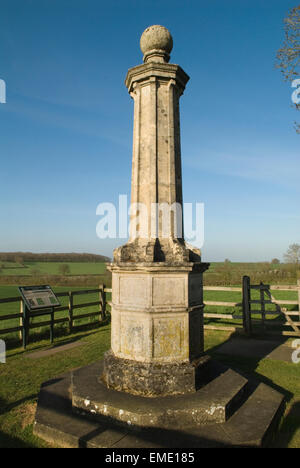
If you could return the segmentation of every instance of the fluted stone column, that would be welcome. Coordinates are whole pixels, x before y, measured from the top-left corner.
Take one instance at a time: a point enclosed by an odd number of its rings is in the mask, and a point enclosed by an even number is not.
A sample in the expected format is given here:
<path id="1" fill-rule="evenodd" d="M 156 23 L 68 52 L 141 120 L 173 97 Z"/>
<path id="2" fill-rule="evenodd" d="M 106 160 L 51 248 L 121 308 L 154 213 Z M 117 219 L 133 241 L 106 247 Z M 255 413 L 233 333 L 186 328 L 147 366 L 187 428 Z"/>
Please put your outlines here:
<path id="1" fill-rule="evenodd" d="M 189 79 L 180 66 L 168 63 L 173 44 L 172 38 L 168 30 L 161 26 L 153 26 L 145 30 L 141 38 L 141 48 L 144 55 L 144 64 L 131 68 L 128 72 L 125 83 L 134 102 L 134 123 L 131 202 L 131 226 L 129 242 L 114 251 L 114 261 L 109 267 L 112 273 L 112 322 L 111 351 L 105 355 L 104 380 L 108 386 L 116 389 L 149 396 L 195 392 L 197 375 L 199 371 L 203 349 L 203 298 L 202 275 L 209 265 L 201 262 L 200 251 L 186 244 L 184 240 L 182 212 L 182 189 L 179 100 Z"/>

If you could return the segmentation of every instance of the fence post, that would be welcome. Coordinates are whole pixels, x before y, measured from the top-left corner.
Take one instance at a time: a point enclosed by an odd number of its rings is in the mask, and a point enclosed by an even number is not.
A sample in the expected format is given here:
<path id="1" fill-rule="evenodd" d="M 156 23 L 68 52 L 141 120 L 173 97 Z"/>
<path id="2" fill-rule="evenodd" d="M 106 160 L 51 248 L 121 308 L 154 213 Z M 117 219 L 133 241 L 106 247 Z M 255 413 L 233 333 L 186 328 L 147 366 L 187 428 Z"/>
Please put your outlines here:
<path id="1" fill-rule="evenodd" d="M 261 311 L 262 325 L 264 329 L 266 328 L 265 321 L 265 294 L 263 286 L 264 286 L 263 282 L 260 282 L 260 299 Z"/>
<path id="2" fill-rule="evenodd" d="M 106 317 L 106 298 L 105 285 L 103 284 L 99 286 L 100 291 L 99 295 L 100 305 L 101 310 L 100 311 L 101 320 L 104 320 Z"/>
<path id="3" fill-rule="evenodd" d="M 24 303 L 22 299 L 20 301 L 20 315 L 19 326 L 22 327 L 23 327 L 23 322 L 24 307 Z M 22 343 L 23 335 L 23 328 L 19 331 L 19 337 Z"/>
<path id="4" fill-rule="evenodd" d="M 250 336 L 252 332 L 251 317 L 251 306 L 250 301 L 251 297 L 250 288 L 250 277 L 246 276 L 243 276 L 243 303 L 242 301 L 243 309 L 243 325 L 245 333 L 249 336 Z"/>
<path id="5" fill-rule="evenodd" d="M 51 317 L 50 334 L 50 341 L 52 345 L 54 341 L 54 307 L 52 307 L 51 310 Z"/>
<path id="6" fill-rule="evenodd" d="M 69 333 L 72 333 L 73 329 L 73 296 L 72 291 L 69 291 L 68 296 L 69 294 L 69 306 L 68 304 L 69 310 Z"/>
<path id="7" fill-rule="evenodd" d="M 297 280 L 298 292 L 298 306 L 299 322 L 300 320 L 300 277 L 299 275 Z M 300 273 L 297 274 L 300 275 Z"/>
<path id="8" fill-rule="evenodd" d="M 26 349 L 28 338 L 29 326 L 29 322 L 28 313 L 27 315 L 28 310 L 26 305 L 24 301 L 23 303 L 23 313 L 22 322 L 23 326 L 22 330 L 22 334 L 23 348 Z"/>

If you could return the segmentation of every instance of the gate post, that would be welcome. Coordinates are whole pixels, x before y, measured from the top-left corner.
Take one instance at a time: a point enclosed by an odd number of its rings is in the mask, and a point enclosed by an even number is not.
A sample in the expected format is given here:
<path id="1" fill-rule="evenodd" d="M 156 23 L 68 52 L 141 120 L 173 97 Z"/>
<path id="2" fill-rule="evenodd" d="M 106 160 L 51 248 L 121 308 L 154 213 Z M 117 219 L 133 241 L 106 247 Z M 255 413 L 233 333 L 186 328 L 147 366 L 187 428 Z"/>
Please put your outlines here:
<path id="1" fill-rule="evenodd" d="M 72 291 L 69 291 L 68 294 L 69 301 L 68 305 L 69 319 L 69 333 L 71 334 L 73 331 L 73 295 Z"/>
<path id="2" fill-rule="evenodd" d="M 25 350 L 27 345 L 28 339 L 29 330 L 29 326 L 28 309 L 25 302 L 23 300 L 23 321 L 22 319 L 23 325 L 22 333 L 23 349 Z"/>
<path id="3" fill-rule="evenodd" d="M 243 299 L 242 303 L 243 309 L 243 325 L 245 333 L 249 336 L 252 334 L 251 313 L 251 309 L 250 298 L 251 298 L 250 291 L 250 277 L 246 276 L 243 276 Z"/>
<path id="4" fill-rule="evenodd" d="M 100 303 L 101 311 L 101 320 L 104 320 L 106 317 L 106 293 L 105 288 L 106 288 L 105 284 L 101 284 L 99 290 L 100 288 L 100 299 L 101 305 Z"/>
<path id="5" fill-rule="evenodd" d="M 300 272 L 298 272 L 297 284 L 298 288 L 298 306 L 299 320 L 300 322 Z"/>

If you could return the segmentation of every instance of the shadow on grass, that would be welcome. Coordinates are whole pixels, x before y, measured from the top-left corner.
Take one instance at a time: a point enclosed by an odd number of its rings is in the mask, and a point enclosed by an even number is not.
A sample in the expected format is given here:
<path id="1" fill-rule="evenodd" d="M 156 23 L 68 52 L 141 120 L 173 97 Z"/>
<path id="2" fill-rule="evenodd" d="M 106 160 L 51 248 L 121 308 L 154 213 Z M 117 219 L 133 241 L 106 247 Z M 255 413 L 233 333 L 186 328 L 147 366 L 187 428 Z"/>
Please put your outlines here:
<path id="1" fill-rule="evenodd" d="M 5 433 L 0 430 L 0 448 L 36 448 L 33 444 L 24 441 L 19 438 L 10 435 Z"/>
<path id="2" fill-rule="evenodd" d="M 300 427 L 300 402 L 297 402 L 292 405 L 284 419 L 280 427 L 280 429 L 273 442 L 272 446 L 282 448 L 288 448 L 290 442 L 293 438 L 295 433 L 297 432 Z"/>
<path id="3" fill-rule="evenodd" d="M 0 416 L 7 413 L 17 407 L 23 404 L 37 399 L 37 394 L 32 394 L 29 396 L 27 396 L 19 400 L 15 401 L 11 403 L 8 403 L 1 399 L 0 400 Z"/>
<path id="4" fill-rule="evenodd" d="M 265 358 L 288 340 L 284 337 L 280 337 L 270 340 L 259 340 L 265 344 L 258 349 L 254 349 L 253 355 L 245 355 L 242 346 L 240 349 L 240 356 L 235 348 L 234 354 L 229 354 L 230 346 L 227 347 L 227 351 L 221 352 L 221 348 L 225 345 L 230 345 L 234 344 L 234 340 L 238 340 L 239 345 L 244 340 L 244 346 L 251 346 L 251 342 L 255 344 L 259 342 L 257 335 L 252 338 L 244 337 L 237 333 L 233 333 L 229 339 L 207 350 L 206 353 L 213 357 L 217 361 L 231 368 L 251 381 L 256 385 L 263 383 L 285 396 L 285 402 L 290 402 L 294 395 L 291 392 L 275 383 L 273 380 L 257 372 L 257 368 L 261 360 Z M 272 446 L 281 447 L 288 447 L 289 443 L 300 426 L 300 402 L 296 402 L 291 408 L 283 419 L 280 427 L 275 436 Z"/>
<path id="5" fill-rule="evenodd" d="M 105 319 L 100 322 L 96 322 L 78 325 L 72 329 L 71 335 L 67 327 L 56 327 L 54 331 L 54 344 L 49 343 L 49 347 L 53 348 L 58 347 L 78 341 L 85 337 L 93 335 L 97 333 L 104 327 L 108 325 L 111 321 L 111 317 L 109 313 L 108 313 Z M 42 329 L 41 333 L 34 333 L 31 335 L 29 337 L 30 351 L 31 352 L 40 348 L 47 349 L 47 345 L 43 342 L 49 339 L 49 331 L 45 329 Z M 13 339 L 6 341 L 7 350 L 16 349 L 18 346 L 19 351 L 13 354 L 10 354 L 10 358 L 11 357 L 25 353 L 29 351 L 28 349 L 23 349 L 23 353 L 20 349 L 21 345 L 19 340 Z M 55 338 L 57 339 L 65 337 L 67 338 L 59 341 L 60 342 L 55 343 Z M 31 346 L 35 344 L 38 346 Z"/>
<path id="6" fill-rule="evenodd" d="M 284 388 L 278 385 L 270 379 L 259 373 L 256 370 L 261 360 L 265 359 L 271 353 L 287 341 L 287 338 L 281 337 L 275 340 L 259 340 L 256 335 L 252 338 L 244 337 L 238 333 L 233 333 L 229 338 L 229 339 L 207 350 L 206 353 L 218 361 L 230 367 L 246 377 L 253 380 L 253 378 L 258 382 L 262 382 L 281 393 L 285 396 L 286 401 L 290 401 L 294 395 Z M 257 343 L 262 343 L 262 346 L 256 347 Z M 234 346 L 236 341 L 240 346 Z M 244 352 L 246 347 L 248 350 L 247 354 Z M 251 348 L 253 345 L 253 352 L 251 355 Z M 232 352 L 230 352 L 231 344 L 232 346 Z M 223 352 L 221 348 L 225 350 Z"/>
<path id="7" fill-rule="evenodd" d="M 35 448 L 34 444 L 23 440 L 16 436 L 7 433 L 0 429 L 0 448 Z M 2 399 L 0 399 L 0 416 L 8 412 L 18 406 L 32 399 L 36 398 L 36 395 L 32 395 L 22 399 L 16 402 L 10 404 L 6 402 Z"/>

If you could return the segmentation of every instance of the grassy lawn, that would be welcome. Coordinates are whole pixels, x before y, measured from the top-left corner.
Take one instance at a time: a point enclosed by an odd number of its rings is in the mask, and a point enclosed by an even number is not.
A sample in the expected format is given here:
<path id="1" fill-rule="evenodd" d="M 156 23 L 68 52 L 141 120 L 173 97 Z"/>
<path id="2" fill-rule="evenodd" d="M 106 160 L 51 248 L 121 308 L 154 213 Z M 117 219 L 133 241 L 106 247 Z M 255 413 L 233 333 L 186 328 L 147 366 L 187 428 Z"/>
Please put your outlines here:
<path id="1" fill-rule="evenodd" d="M 87 330 L 82 329 L 69 335 L 66 325 L 55 325 L 55 346 L 79 340 L 81 346 L 54 355 L 33 360 L 28 358 L 29 352 L 49 348 L 49 327 L 31 330 L 29 345 L 25 353 L 20 346 L 17 334 L 5 335 L 0 337 L 8 342 L 8 356 L 6 364 L 0 364 L 0 447 L 46 447 L 45 443 L 31 434 L 37 398 L 41 383 L 77 367 L 86 365 L 101 358 L 103 354 L 110 346 L 110 328 L 109 324 L 100 325 L 96 318 L 97 328 Z M 217 354 L 217 347 L 230 338 L 230 332 L 214 331 L 205 331 L 205 346 L 208 353 L 225 363 L 248 374 L 280 391 L 286 396 L 287 404 L 286 412 L 279 431 L 274 442 L 274 447 L 300 447 L 300 365 L 268 359 L 260 360 L 242 357 L 235 357 Z M 218 301 L 241 302 L 241 296 L 240 292 L 206 291 L 204 297 L 206 301 Z M 16 286 L 0 286 L 0 298 L 19 296 L 18 290 Z M 272 291 L 273 296 L 277 299 L 297 300 L 297 293 L 293 291 Z M 225 325 L 241 325 L 241 320 L 206 319 L 206 323 Z M 0 314 L 18 313 L 18 304 L 0 304 Z M 233 309 L 229 307 L 206 306 L 205 312 L 232 313 Z M 76 303 L 99 300 L 97 294 L 75 296 Z M 0 328 L 18 326 L 18 319 L 0 322 Z M 83 289 L 87 287 L 53 287 L 55 292 Z M 95 322 L 95 318 L 77 320 L 76 324 Z M 96 311 L 98 306 L 86 307 L 86 312 Z M 67 312 L 57 312 L 56 318 L 67 316 Z M 67 304 L 68 298 L 61 298 L 62 304 Z M 77 309 L 76 313 L 80 314 L 84 313 L 85 309 Z M 37 321 L 48 320 L 48 317 L 39 317 Z M 297 306 L 289 305 L 288 309 L 295 310 Z M 259 298 L 255 290 L 252 298 Z M 240 313 L 240 309 L 236 307 L 236 313 Z M 275 319 L 272 315 L 269 320 Z"/>
<path id="2" fill-rule="evenodd" d="M 3 262 L 4 267 L 0 271 L 0 276 L 14 276 L 18 275 L 23 276 L 30 276 L 37 273 L 40 275 L 60 275 L 60 267 L 63 265 L 68 265 L 70 270 L 68 274 L 73 275 L 97 275 L 105 273 L 106 269 L 105 263 L 71 262 L 25 262 L 24 266 L 20 264 L 11 262 Z"/>
<path id="3" fill-rule="evenodd" d="M 45 443 L 32 435 L 32 427 L 38 393 L 41 383 L 74 368 L 82 366 L 101 358 L 110 345 L 110 326 L 106 325 L 92 331 L 79 332 L 67 338 L 61 337 L 55 340 L 55 346 L 80 339 L 82 346 L 51 356 L 34 360 L 27 358 L 30 351 L 48 348 L 49 344 L 47 340 L 36 343 L 30 344 L 26 352 L 20 348 L 8 350 L 7 364 L 0 364 L 0 448 L 11 447 L 46 447 Z"/>
<path id="4" fill-rule="evenodd" d="M 17 332 L 1 335 L 1 329 L 19 327 L 20 318 L 16 318 L 3 321 L 0 321 L 0 337 L 9 343 L 15 343 L 21 340 Z M 89 306 L 74 310 L 74 326 L 92 323 L 99 319 L 96 317 L 92 317 L 76 320 L 76 315 L 80 315 L 86 313 L 95 312 L 99 311 L 99 305 Z M 19 313 L 20 303 L 16 302 L 14 303 L 0 304 L 0 316 Z M 17 286 L 0 286 L 0 298 L 16 297 L 20 295 Z M 91 293 L 93 294 L 74 296 L 74 306 L 81 303 L 94 302 L 99 300 L 99 293 Z M 49 335 L 49 326 L 32 329 L 30 332 L 30 340 L 36 341 L 42 335 Z M 55 325 L 55 336 L 60 335 L 66 335 L 68 332 L 68 324 L 65 323 Z M 87 287 L 61 287 L 53 287 L 54 292 L 64 292 L 87 289 Z M 49 320 L 49 315 L 31 318 L 31 323 L 41 323 Z M 55 319 L 68 317 L 68 310 L 55 313 Z M 62 306 L 68 306 L 68 297 L 60 297 L 59 299 Z M 99 288 L 97 286 L 90 286 L 88 289 Z M 109 293 L 107 296 L 107 300 L 111 299 Z"/>
<path id="5" fill-rule="evenodd" d="M 67 339 L 63 337 L 56 339 L 55 345 L 64 344 L 70 340 L 78 340 L 83 344 L 79 347 L 50 356 L 33 360 L 28 358 L 29 351 L 45 349 L 49 346 L 47 340 L 31 344 L 26 352 L 19 348 L 9 350 L 7 364 L 0 364 L 0 447 L 32 447 L 39 448 L 46 447 L 47 444 L 32 434 L 34 416 L 38 393 L 41 383 L 77 367 L 86 365 L 101 358 L 110 345 L 110 325 L 104 325 L 96 330 L 76 333 Z M 259 361 L 247 358 L 234 358 L 223 355 L 216 355 L 217 359 L 262 381 L 285 394 L 288 402 L 284 418 L 273 444 L 274 447 L 300 447 L 300 381 L 299 377 L 300 365 L 267 359 Z M 206 351 L 214 356 L 219 345 L 229 339 L 230 334 L 223 332 L 213 332 L 207 331 L 205 335 Z"/>
<path id="6" fill-rule="evenodd" d="M 270 386 L 284 395 L 287 403 L 285 413 L 280 425 L 279 430 L 272 444 L 272 448 L 300 448 L 300 363 L 297 364 L 275 360 L 267 359 L 258 360 L 254 358 L 236 357 L 217 354 L 217 349 L 219 345 L 226 341 L 230 336 L 229 334 L 221 331 L 215 332 L 207 331 L 205 334 L 206 348 L 210 354 L 220 361 L 230 366 L 235 369 L 245 373 L 249 376 Z M 293 350 L 291 347 L 291 354 Z"/>

